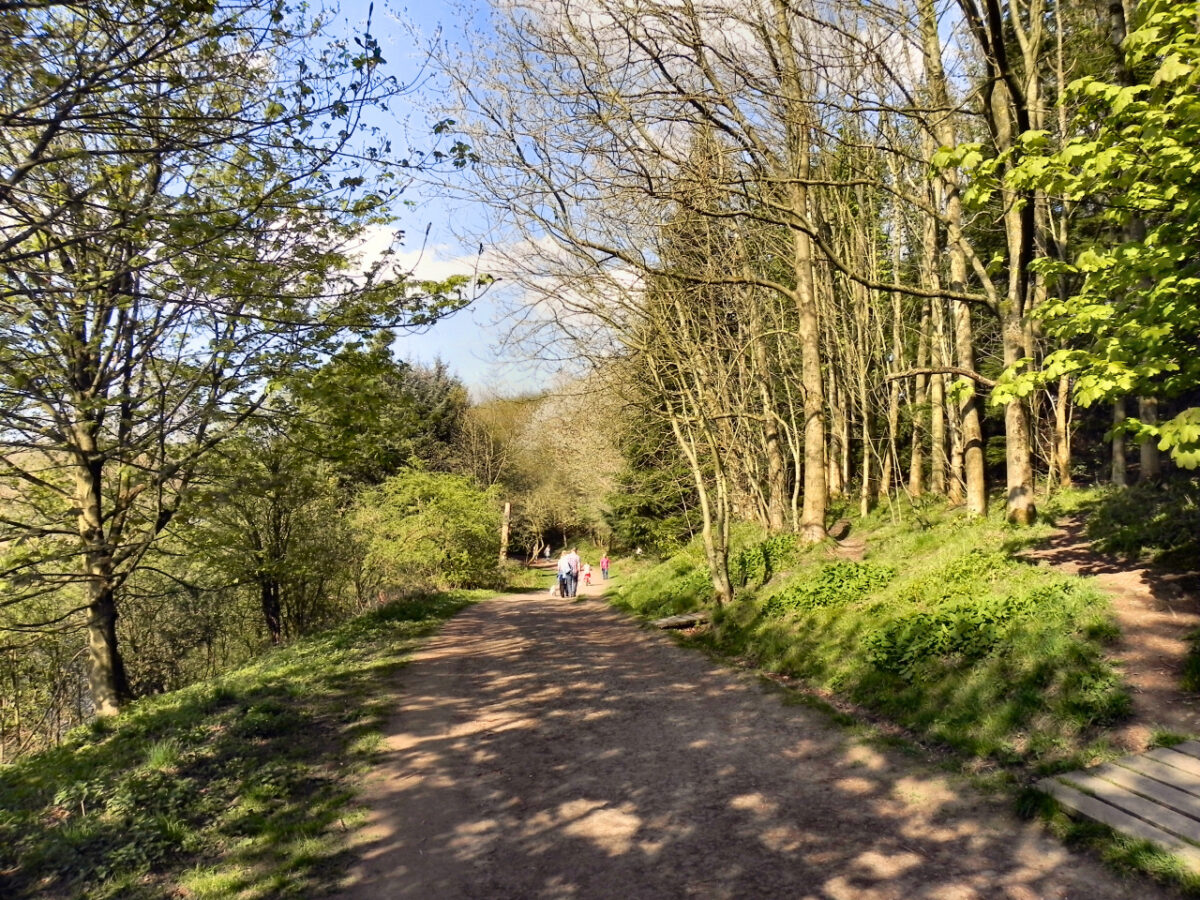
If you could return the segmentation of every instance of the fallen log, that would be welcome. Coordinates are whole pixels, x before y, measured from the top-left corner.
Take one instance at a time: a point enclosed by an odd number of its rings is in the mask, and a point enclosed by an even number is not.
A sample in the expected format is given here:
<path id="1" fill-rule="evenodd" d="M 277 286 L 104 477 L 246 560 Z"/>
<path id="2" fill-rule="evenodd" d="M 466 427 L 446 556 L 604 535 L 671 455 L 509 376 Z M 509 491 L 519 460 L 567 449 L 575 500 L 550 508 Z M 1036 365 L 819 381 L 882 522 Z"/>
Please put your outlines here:
<path id="1" fill-rule="evenodd" d="M 708 612 L 695 612 L 670 616 L 652 621 L 653 625 L 661 629 L 678 629 L 694 627 L 709 622 Z"/>

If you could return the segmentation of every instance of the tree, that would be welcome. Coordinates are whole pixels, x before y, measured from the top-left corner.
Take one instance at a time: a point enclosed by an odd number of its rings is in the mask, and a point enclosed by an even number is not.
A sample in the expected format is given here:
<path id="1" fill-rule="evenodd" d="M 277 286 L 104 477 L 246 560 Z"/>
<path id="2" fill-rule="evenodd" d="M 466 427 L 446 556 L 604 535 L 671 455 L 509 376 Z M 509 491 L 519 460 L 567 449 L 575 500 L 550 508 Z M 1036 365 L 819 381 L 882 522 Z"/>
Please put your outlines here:
<path id="1" fill-rule="evenodd" d="M 367 564 L 382 582 L 392 585 L 430 585 L 443 587 L 488 586 L 495 581 L 498 562 L 500 514 L 498 498 L 494 490 L 481 491 L 462 475 L 410 471 L 401 473 L 359 495 L 353 520 L 365 543 Z"/>
<path id="2" fill-rule="evenodd" d="M 625 548 L 641 547 L 664 556 L 670 555 L 696 536 L 699 528 L 698 503 L 694 479 L 680 455 L 669 426 L 654 412 L 629 404 L 621 412 L 616 436 L 625 464 L 616 477 L 616 489 L 609 498 L 610 511 L 608 521 L 618 543 Z"/>
<path id="3" fill-rule="evenodd" d="M 414 466 L 443 471 L 453 467 L 458 439 L 469 404 L 466 388 L 441 360 L 428 367 L 394 359 L 391 349 L 392 333 L 380 330 L 365 341 L 355 341 L 341 347 L 313 373 L 305 373 L 286 381 L 290 408 L 280 412 L 293 420 L 288 426 L 293 440 L 302 444 L 312 454 L 328 462 L 346 486 L 379 483 L 403 469 Z"/>
<path id="4" fill-rule="evenodd" d="M 287 433 L 285 420 L 270 420 L 254 424 L 218 446 L 198 482 L 188 521 L 178 531 L 190 554 L 204 556 L 211 571 L 219 572 L 226 582 L 251 586 L 256 593 L 267 634 L 274 645 L 304 633 L 329 618 L 324 611 L 334 600 L 334 585 L 347 563 L 344 548 L 350 543 L 334 470 Z"/>
<path id="5" fill-rule="evenodd" d="M 352 240 L 363 227 L 388 223 L 389 175 L 375 169 L 381 188 L 363 191 L 374 161 L 387 158 L 387 142 L 355 143 L 363 110 L 402 89 L 382 75 L 380 49 L 368 33 L 355 51 L 344 41 L 321 42 L 321 26 L 270 0 L 225 3 L 51 4 L 2 17 L 9 39 L 0 60 L 6 80 L 0 124 L 6 161 L 0 194 L 0 475 L 9 494 L 0 539 L 9 551 L 3 571 L 9 607 L 71 583 L 83 586 L 81 599 L 64 592 L 59 608 L 26 628 L 87 615 L 89 688 L 96 713 L 111 714 L 131 695 L 117 638 L 118 592 L 186 501 L 202 460 L 262 408 L 281 374 L 311 365 L 345 333 L 425 321 L 462 303 L 460 280 L 434 299 L 411 287 L 385 256 L 362 272 L 352 269 Z"/>
<path id="6" fill-rule="evenodd" d="M 1153 439 L 1183 467 L 1200 466 L 1200 408 L 1194 398 L 1200 379 L 1200 189 L 1200 42 L 1197 31 L 1200 3 L 1145 0 L 1138 10 L 1138 27 L 1127 36 L 1124 48 L 1132 78 L 1126 85 L 1088 76 L 1071 84 L 1071 95 L 1081 101 L 1073 122 L 1076 135 L 1059 151 L 1031 155 L 1012 179 L 1019 185 L 1035 185 L 1092 206 L 1109 234 L 1125 235 L 1119 242 L 1100 240 L 1084 245 L 1072 261 L 1044 262 L 1041 269 L 1057 278 L 1078 279 L 1079 289 L 1039 311 L 1048 330 L 1066 345 L 1048 357 L 1041 374 L 1010 367 L 1007 392 L 1024 394 L 1040 380 L 1074 377 L 1076 396 L 1083 405 L 1119 401 L 1128 396 L 1184 400 L 1182 410 L 1161 423 L 1143 416 L 1126 419 L 1123 427 L 1140 439 Z M 1037 143 L 1041 136 L 1035 131 L 1025 138 Z M 1131 232 L 1128 226 L 1135 220 L 1142 224 Z"/>

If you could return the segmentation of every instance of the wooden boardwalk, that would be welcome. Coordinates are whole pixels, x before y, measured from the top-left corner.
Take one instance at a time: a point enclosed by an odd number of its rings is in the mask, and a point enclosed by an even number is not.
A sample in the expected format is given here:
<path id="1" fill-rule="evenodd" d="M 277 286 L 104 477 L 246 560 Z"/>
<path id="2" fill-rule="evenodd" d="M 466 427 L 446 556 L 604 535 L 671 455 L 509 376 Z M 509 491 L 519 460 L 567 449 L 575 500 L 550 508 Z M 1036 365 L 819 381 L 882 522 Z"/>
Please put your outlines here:
<path id="1" fill-rule="evenodd" d="M 1172 852 L 1194 871 L 1200 872 L 1200 741 L 1189 741 L 1171 748 L 1162 748 L 1124 758 L 1092 769 L 1062 774 L 1039 781 L 1038 787 L 1058 800 L 1063 807 L 1106 825 L 1123 834 L 1155 843 Z"/>

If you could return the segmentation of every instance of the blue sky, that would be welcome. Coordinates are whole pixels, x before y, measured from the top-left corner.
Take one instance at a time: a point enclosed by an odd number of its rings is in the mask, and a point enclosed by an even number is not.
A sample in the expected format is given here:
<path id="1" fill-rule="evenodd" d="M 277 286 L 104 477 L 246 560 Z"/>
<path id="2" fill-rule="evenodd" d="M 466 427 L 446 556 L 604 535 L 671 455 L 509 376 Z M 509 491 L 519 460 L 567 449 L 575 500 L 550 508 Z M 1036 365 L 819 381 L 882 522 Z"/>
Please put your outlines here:
<path id="1" fill-rule="evenodd" d="M 498 291 L 494 290 L 482 300 L 421 333 L 399 334 L 394 346 L 397 357 L 415 362 L 429 363 L 439 358 L 446 361 L 478 398 L 491 394 L 510 394 L 530 389 L 539 382 L 531 367 L 497 351 L 504 330 L 499 321 Z M 484 221 L 482 211 L 444 198 L 429 188 L 415 184 L 405 192 L 406 207 L 399 212 L 399 225 L 406 233 L 401 260 L 414 267 L 416 277 L 438 279 L 454 273 L 470 274 L 477 261 L 479 246 L 477 240 L 466 246 L 455 236 L 455 227 Z M 452 36 L 457 28 L 456 7 L 433 0 L 405 4 L 380 2 L 374 4 L 371 31 L 379 42 L 390 73 L 407 84 L 419 75 L 422 57 L 421 48 L 441 29 Z M 420 107 L 421 94 L 419 90 L 410 104 L 392 104 L 392 121 L 380 123 L 391 129 L 395 147 L 430 147 L 433 143 L 430 115 Z M 370 3 L 365 0 L 343 0 L 337 20 L 340 26 L 362 32 Z M 483 0 L 477 6 L 486 10 Z"/>

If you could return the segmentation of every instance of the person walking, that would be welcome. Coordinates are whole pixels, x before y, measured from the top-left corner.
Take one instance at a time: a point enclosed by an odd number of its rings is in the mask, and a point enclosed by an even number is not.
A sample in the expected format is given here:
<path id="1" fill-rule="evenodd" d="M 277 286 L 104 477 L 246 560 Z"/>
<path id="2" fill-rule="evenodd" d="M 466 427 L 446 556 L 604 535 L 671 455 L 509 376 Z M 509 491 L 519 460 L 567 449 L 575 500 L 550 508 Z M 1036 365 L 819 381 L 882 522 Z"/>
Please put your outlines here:
<path id="1" fill-rule="evenodd" d="M 572 597 L 576 596 L 580 574 L 580 558 L 575 548 L 573 546 L 566 555 L 569 573 L 567 581 L 569 592 L 566 596 Z"/>
<path id="2" fill-rule="evenodd" d="M 609 577 L 610 559 L 605 553 L 600 560 L 600 564 L 602 576 L 602 580 L 607 581 Z"/>
<path id="3" fill-rule="evenodd" d="M 571 580 L 570 555 L 565 550 L 560 557 L 557 567 L 557 575 L 559 591 L 557 596 L 564 597 L 570 596 Z"/>

